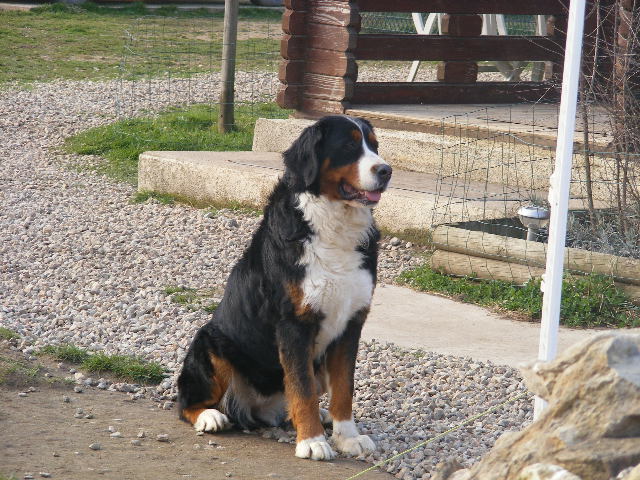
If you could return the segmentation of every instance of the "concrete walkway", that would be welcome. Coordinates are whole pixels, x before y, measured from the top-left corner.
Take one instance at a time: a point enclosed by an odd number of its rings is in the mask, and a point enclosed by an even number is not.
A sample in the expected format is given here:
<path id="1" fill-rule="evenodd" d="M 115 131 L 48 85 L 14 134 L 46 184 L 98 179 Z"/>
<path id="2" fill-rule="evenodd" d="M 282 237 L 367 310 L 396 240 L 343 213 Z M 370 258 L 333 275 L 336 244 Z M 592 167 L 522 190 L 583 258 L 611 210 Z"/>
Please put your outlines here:
<path id="1" fill-rule="evenodd" d="M 422 349 L 447 355 L 466 356 L 479 360 L 516 367 L 520 363 L 537 359 L 540 324 L 511 320 L 478 306 L 463 303 L 438 296 L 419 292 L 407 288 L 391 285 L 380 286 L 375 291 L 372 308 L 363 331 L 363 340 L 375 339 L 382 342 L 390 342 L 402 347 Z M 559 352 L 575 343 L 608 330 L 580 330 L 561 328 L 559 335 Z M 640 334 L 640 328 L 615 331 Z"/>

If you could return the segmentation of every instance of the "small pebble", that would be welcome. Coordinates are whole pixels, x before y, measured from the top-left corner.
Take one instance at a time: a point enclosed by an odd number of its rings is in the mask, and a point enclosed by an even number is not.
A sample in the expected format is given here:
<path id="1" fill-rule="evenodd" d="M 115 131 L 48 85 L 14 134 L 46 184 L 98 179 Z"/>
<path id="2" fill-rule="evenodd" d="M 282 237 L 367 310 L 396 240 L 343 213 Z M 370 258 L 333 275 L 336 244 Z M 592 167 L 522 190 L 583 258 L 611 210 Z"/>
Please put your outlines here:
<path id="1" fill-rule="evenodd" d="M 111 439 L 112 438 L 122 438 L 123 436 L 121 432 L 117 431 L 110 434 Z"/>
<path id="2" fill-rule="evenodd" d="M 83 414 L 84 412 L 82 408 L 76 408 L 76 413 L 79 414 Z"/>
<path id="3" fill-rule="evenodd" d="M 74 390 L 75 393 L 82 393 L 83 391 L 83 389 L 79 386 L 75 386 L 73 390 Z"/>
<path id="4" fill-rule="evenodd" d="M 94 415 L 90 413 L 88 414 L 87 414 L 83 417 L 86 419 L 93 419 L 94 417 Z"/>
<path id="5" fill-rule="evenodd" d="M 196 436 L 203 436 L 204 434 L 204 432 L 202 431 L 197 431 L 196 434 Z"/>
<path id="6" fill-rule="evenodd" d="M 169 438 L 168 434 L 158 434 L 156 438 L 158 442 L 169 442 Z"/>
<path id="7" fill-rule="evenodd" d="M 71 400 L 69 396 L 65 395 L 63 395 L 62 400 L 65 403 L 69 403 Z"/>
<path id="8" fill-rule="evenodd" d="M 134 446 L 141 446 L 142 444 L 141 440 L 139 439 L 132 439 L 130 443 Z"/>
<path id="9" fill-rule="evenodd" d="M 110 425 L 109 425 L 107 429 L 108 432 L 112 433 L 116 432 L 116 428 L 114 426 Z"/>
<path id="10" fill-rule="evenodd" d="M 99 443 L 93 443 L 89 445 L 89 448 L 93 450 L 100 450 L 101 448 L 101 444 Z"/>
<path id="11" fill-rule="evenodd" d="M 26 397 L 29 395 L 25 392 L 21 392 L 17 394 L 19 395 L 17 396 L 22 397 Z"/>
<path id="12" fill-rule="evenodd" d="M 51 474 L 48 472 L 39 472 L 39 475 L 44 478 L 51 478 Z"/>
<path id="13" fill-rule="evenodd" d="M 27 389 L 27 392 L 35 392 L 37 391 L 35 387 L 31 386 Z"/>
<path id="14" fill-rule="evenodd" d="M 140 430 L 137 434 L 137 438 L 145 438 L 146 434 L 144 430 Z"/>
<path id="15" fill-rule="evenodd" d="M 53 452 L 53 457 L 60 457 L 60 454 L 56 452 Z"/>

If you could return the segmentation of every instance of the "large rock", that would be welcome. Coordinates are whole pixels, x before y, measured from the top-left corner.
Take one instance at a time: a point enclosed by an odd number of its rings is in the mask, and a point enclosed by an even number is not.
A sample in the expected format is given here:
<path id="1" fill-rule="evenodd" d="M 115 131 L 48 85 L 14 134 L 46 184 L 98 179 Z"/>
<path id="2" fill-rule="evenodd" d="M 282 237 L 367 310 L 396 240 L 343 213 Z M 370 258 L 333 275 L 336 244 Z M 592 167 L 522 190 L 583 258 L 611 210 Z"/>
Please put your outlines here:
<path id="1" fill-rule="evenodd" d="M 622 470 L 640 463 L 640 335 L 602 334 L 572 347 L 551 363 L 537 362 L 521 369 L 527 385 L 532 392 L 548 401 L 548 406 L 538 420 L 520 432 L 506 434 L 499 438 L 492 450 L 466 474 L 469 480 L 516 480 L 522 478 L 544 478 L 520 475 L 533 475 L 533 469 L 524 470 L 536 463 L 555 465 L 585 480 L 608 480 L 617 476 Z M 556 478 L 551 470 L 549 478 Z"/>

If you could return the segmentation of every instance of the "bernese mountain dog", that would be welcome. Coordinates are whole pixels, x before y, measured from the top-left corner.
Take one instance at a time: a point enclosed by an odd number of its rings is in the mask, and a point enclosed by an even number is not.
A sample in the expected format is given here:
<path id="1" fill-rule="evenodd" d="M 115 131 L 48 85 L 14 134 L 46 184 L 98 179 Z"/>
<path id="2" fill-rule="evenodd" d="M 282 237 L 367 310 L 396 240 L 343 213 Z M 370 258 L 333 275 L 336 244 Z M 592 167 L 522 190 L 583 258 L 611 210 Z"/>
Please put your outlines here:
<path id="1" fill-rule="evenodd" d="M 378 144 L 371 124 L 362 119 L 345 116 L 327 116 L 305 129 L 283 156 L 286 170 L 269 197 L 262 221 L 243 255 L 232 270 L 224 296 L 212 319 L 197 332 L 188 350 L 178 382 L 179 415 L 199 431 L 218 432 L 234 424 L 241 428 L 280 425 L 289 417 L 297 431 L 296 457 L 318 460 L 332 459 L 336 456 L 325 436 L 323 425 L 332 421 L 334 447 L 348 455 L 357 455 L 375 450 L 374 442 L 367 435 L 360 435 L 352 415 L 354 372 L 360 334 L 369 309 L 376 281 L 377 245 L 379 234 L 372 217 L 372 208 L 378 203 L 391 178 L 392 169 L 377 153 Z M 330 392 L 329 412 L 319 409 L 319 395 Z"/>

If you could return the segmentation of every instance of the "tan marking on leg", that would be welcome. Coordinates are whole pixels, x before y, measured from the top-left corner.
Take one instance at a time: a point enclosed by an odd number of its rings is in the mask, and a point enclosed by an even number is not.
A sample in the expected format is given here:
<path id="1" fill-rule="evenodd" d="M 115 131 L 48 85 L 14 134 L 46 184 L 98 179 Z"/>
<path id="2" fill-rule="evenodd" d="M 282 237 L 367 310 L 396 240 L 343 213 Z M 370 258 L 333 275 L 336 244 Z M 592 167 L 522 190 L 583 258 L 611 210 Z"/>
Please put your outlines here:
<path id="1" fill-rule="evenodd" d="M 196 422 L 200 414 L 206 409 L 213 408 L 217 405 L 229 386 L 233 373 L 233 368 L 229 362 L 222 358 L 212 354 L 210 356 L 213 367 L 214 373 L 212 380 L 211 398 L 205 401 L 189 406 L 182 410 L 181 415 L 184 419 L 193 424 Z"/>
<path id="2" fill-rule="evenodd" d="M 329 410 L 334 420 L 339 421 L 350 420 L 352 415 L 353 379 L 353 372 L 352 367 L 353 359 L 348 358 L 347 350 L 345 344 L 337 344 L 327 358 L 327 369 L 329 376 L 329 383 L 331 391 L 330 405 Z"/>
<path id="3" fill-rule="evenodd" d="M 296 366 L 291 364 L 285 356 L 280 351 L 280 361 L 283 367 L 284 373 L 285 394 L 289 416 L 297 432 L 297 442 L 324 434 L 324 429 L 321 424 L 319 414 L 318 395 L 316 391 L 315 380 L 311 358 L 309 358 L 306 374 L 308 375 L 309 385 L 309 391 L 304 391 L 295 374 Z"/>

